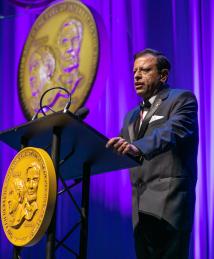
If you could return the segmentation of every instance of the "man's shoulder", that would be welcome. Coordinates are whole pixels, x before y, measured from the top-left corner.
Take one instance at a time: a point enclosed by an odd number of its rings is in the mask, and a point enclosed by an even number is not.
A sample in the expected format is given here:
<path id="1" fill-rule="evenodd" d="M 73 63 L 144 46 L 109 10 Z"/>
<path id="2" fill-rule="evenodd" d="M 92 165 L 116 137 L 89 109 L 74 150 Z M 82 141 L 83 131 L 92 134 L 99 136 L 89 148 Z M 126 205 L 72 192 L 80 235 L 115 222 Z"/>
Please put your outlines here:
<path id="1" fill-rule="evenodd" d="M 194 93 L 191 91 L 186 89 L 174 88 L 170 87 L 169 90 L 170 95 L 173 96 L 177 97 L 180 96 L 190 96 L 195 97 Z"/>
<path id="2" fill-rule="evenodd" d="M 196 112 L 198 108 L 198 104 L 197 99 L 195 95 L 192 91 L 184 89 L 174 88 L 170 88 L 169 95 L 167 99 L 167 103 L 172 107 L 183 107 L 187 105 L 195 108 L 194 109 Z"/>
<path id="3" fill-rule="evenodd" d="M 197 100 L 195 95 L 192 91 L 184 89 L 175 88 L 171 88 L 170 86 L 169 90 L 169 94 L 168 99 L 171 103 L 172 100 L 172 102 L 182 100 L 188 100 L 186 101 L 190 100 L 196 103 L 197 103 Z"/>

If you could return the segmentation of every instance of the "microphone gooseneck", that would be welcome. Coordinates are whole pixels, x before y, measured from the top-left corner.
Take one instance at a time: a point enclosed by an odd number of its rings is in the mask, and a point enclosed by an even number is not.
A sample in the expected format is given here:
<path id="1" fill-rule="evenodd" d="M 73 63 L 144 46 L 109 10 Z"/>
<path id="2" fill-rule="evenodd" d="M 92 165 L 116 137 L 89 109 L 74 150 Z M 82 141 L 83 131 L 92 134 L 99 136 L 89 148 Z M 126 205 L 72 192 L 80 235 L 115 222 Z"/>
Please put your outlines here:
<path id="1" fill-rule="evenodd" d="M 63 108 L 63 112 L 67 112 L 68 111 L 71 104 L 71 95 L 70 93 L 66 88 L 62 87 L 58 86 L 60 87 L 53 87 L 46 90 L 42 95 L 40 99 L 39 105 L 39 109 L 38 110 L 34 115 L 31 120 L 35 120 L 38 116 L 40 112 L 45 116 L 47 115 L 46 112 L 50 110 L 51 111 L 54 113 L 55 111 L 48 105 L 43 105 L 43 100 L 47 93 L 51 91 L 59 89 L 60 90 L 62 90 L 67 93 L 69 100 L 65 105 L 64 110 Z"/>
<path id="2" fill-rule="evenodd" d="M 62 87 L 58 86 L 60 87 L 53 87 L 46 90 L 42 95 L 40 99 L 40 107 L 41 111 L 45 117 L 46 114 L 43 109 L 42 106 L 43 108 L 43 100 L 46 94 L 51 91 L 59 89 L 60 90 L 62 90 L 68 94 L 69 100 L 66 104 L 64 110 L 67 106 L 68 107 L 67 110 L 69 109 L 71 102 L 71 95 L 70 93 L 66 88 Z"/>
<path id="3" fill-rule="evenodd" d="M 42 95 L 40 99 L 39 105 L 39 109 L 38 110 L 34 115 L 31 120 L 33 121 L 33 120 L 37 119 L 38 116 L 40 112 L 45 116 L 47 115 L 46 113 L 47 111 L 51 111 L 54 113 L 56 112 L 48 105 L 43 105 L 43 100 L 47 93 L 53 90 L 55 90 L 57 89 L 65 91 L 68 95 L 69 99 L 68 103 L 67 101 L 62 112 L 64 113 L 68 112 L 71 104 L 72 103 L 71 98 L 71 94 L 66 88 L 62 87 L 53 87 L 48 89 L 42 94 Z M 84 120 L 87 116 L 89 113 L 89 109 L 85 107 L 81 107 L 74 113 L 74 117 L 75 116 L 80 120 Z"/>

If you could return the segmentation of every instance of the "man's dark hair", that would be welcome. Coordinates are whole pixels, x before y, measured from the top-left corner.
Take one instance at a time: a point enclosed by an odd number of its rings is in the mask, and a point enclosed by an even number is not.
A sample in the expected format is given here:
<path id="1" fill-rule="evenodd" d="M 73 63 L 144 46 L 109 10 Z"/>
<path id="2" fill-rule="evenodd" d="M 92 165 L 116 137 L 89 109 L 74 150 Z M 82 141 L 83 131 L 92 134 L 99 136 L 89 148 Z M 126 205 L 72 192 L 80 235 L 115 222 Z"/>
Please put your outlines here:
<path id="1" fill-rule="evenodd" d="M 138 52 L 134 55 L 134 60 L 147 54 L 150 54 L 156 57 L 157 57 L 157 68 L 160 73 L 162 69 L 166 69 L 170 70 L 171 66 L 170 62 L 169 61 L 164 55 L 164 54 L 156 50 L 148 48 L 147 48 L 143 50 Z"/>

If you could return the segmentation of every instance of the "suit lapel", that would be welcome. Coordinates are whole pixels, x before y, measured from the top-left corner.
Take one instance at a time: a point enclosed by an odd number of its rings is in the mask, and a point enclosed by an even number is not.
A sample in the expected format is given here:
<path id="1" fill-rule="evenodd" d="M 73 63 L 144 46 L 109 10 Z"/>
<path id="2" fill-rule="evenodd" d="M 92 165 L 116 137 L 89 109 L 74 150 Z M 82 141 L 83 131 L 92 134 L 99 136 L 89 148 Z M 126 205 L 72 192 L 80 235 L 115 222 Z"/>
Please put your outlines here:
<path id="1" fill-rule="evenodd" d="M 128 126 L 128 130 L 131 143 L 134 139 L 135 137 L 134 131 L 134 127 L 135 121 L 136 121 L 140 111 L 140 107 L 138 106 L 136 110 L 134 111 L 132 117 L 131 115 L 131 119 Z"/>
<path id="2" fill-rule="evenodd" d="M 160 98 L 156 98 L 153 104 L 143 120 L 141 125 L 140 130 L 138 134 L 137 139 L 141 138 L 144 135 L 147 128 L 150 120 L 153 115 L 156 111 L 161 103 L 162 103 L 162 99 Z"/>
<path id="3" fill-rule="evenodd" d="M 152 117 L 162 102 L 162 101 L 168 97 L 169 93 L 169 87 L 168 85 L 164 85 L 157 95 L 157 96 L 155 100 L 150 109 L 146 115 L 142 123 L 140 130 L 138 134 L 137 139 L 139 139 L 143 137 L 146 131 L 149 124 L 149 122 Z"/>

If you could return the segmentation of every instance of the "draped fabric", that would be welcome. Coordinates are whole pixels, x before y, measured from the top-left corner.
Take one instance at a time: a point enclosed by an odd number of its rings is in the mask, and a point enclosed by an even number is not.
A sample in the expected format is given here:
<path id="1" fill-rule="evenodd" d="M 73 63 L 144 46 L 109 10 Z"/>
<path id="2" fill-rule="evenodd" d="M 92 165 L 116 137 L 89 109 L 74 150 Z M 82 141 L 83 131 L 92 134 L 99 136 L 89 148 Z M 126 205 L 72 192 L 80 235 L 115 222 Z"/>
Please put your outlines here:
<path id="1" fill-rule="evenodd" d="M 214 236 L 213 232 L 214 212 L 214 101 L 214 2 L 210 0 L 106 0 L 84 0 L 83 2 L 94 9 L 102 17 L 103 27 L 100 41 L 102 60 L 102 65 L 98 72 L 98 79 L 95 84 L 86 105 L 91 110 L 86 122 L 109 138 L 118 135 L 126 112 L 136 105 L 140 100 L 135 94 L 132 69 L 134 53 L 147 47 L 159 50 L 166 54 L 172 65 L 169 84 L 174 87 L 192 90 L 196 94 L 199 105 L 199 116 L 200 140 L 198 158 L 198 181 L 196 191 L 196 198 L 195 220 L 191 244 L 190 258 L 199 259 L 209 259 L 214 258 Z M 111 172 L 91 177 L 88 258 L 93 259 L 135 259 L 132 235 L 131 212 L 131 190 L 128 171 Z M 17 82 L 18 65 L 22 49 L 30 29 L 39 11 L 21 8 L 11 9 L 8 1 L 4 0 L 0 4 L 0 130 L 4 130 L 25 122 L 18 97 Z M 63 237 L 77 216 L 67 197 L 60 197 L 58 202 L 57 219 L 57 238 Z M 2 143 L 0 149 L 0 188 L 2 188 L 4 177 L 15 152 Z M 45 248 L 45 238 L 35 246 L 23 249 L 23 258 L 44 258 Z M 1 226 L 0 233 L 0 258 L 9 258 L 12 254 L 12 247 L 7 240 Z M 78 230 L 73 237 L 66 241 L 73 249 L 78 248 Z M 58 258 L 75 258 L 62 248 L 57 250 L 56 254 Z M 74 196 L 80 201 L 81 189 L 77 186 L 74 190 Z"/>

